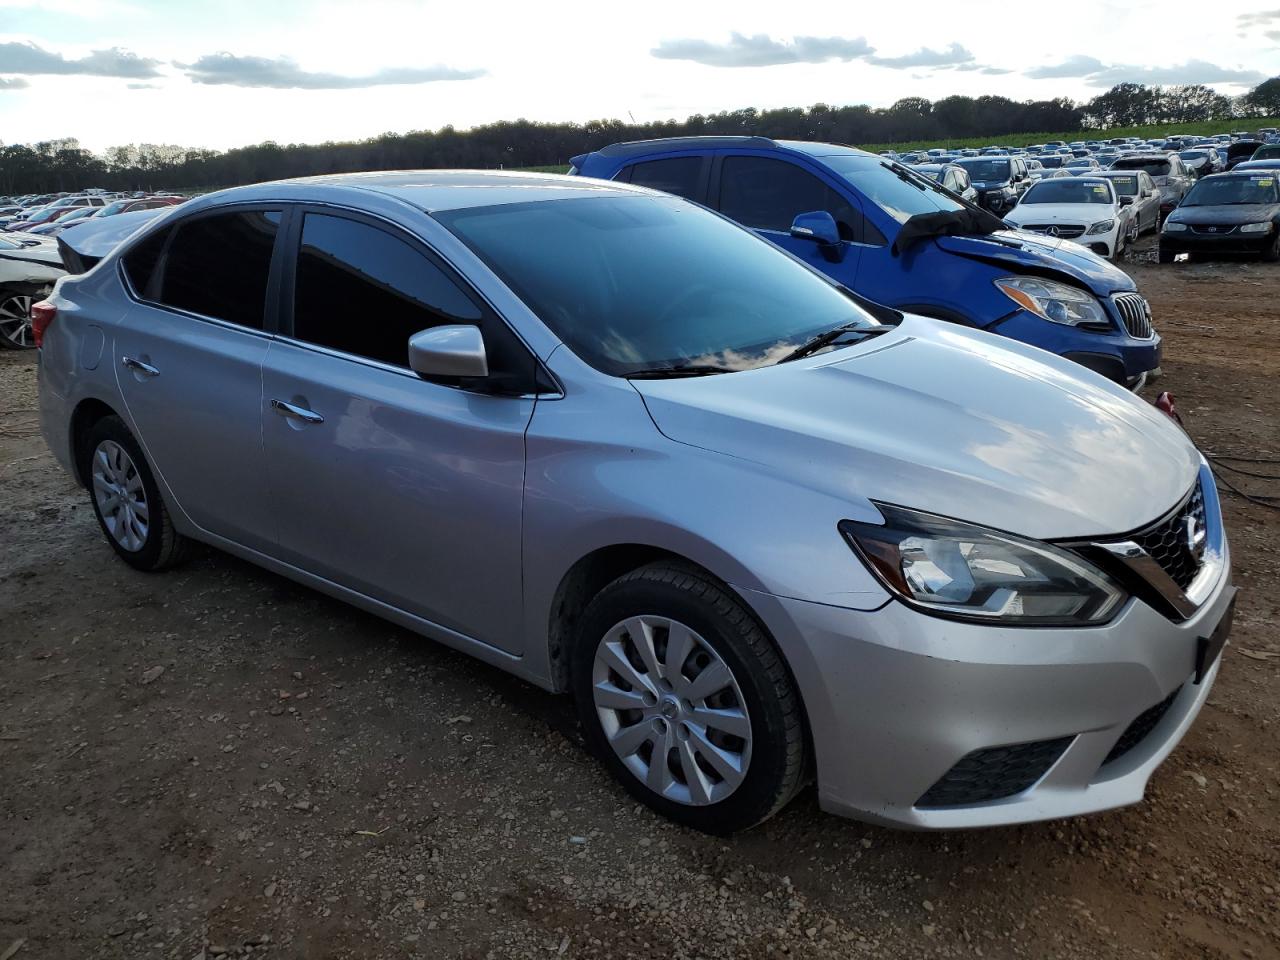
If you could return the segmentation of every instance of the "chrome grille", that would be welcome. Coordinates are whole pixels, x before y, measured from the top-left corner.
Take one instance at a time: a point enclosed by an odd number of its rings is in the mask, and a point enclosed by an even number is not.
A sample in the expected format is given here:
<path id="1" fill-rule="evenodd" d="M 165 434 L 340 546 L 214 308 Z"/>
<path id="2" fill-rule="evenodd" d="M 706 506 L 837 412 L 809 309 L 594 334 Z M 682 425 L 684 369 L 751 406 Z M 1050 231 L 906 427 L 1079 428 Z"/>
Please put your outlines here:
<path id="1" fill-rule="evenodd" d="M 1141 546 L 1165 571 L 1184 592 L 1199 573 L 1203 560 L 1203 551 L 1197 551 L 1190 542 L 1193 531 L 1207 531 L 1205 508 L 1202 488 L 1198 481 L 1192 494 L 1182 508 L 1163 521 L 1133 536 L 1133 541 Z"/>
<path id="2" fill-rule="evenodd" d="M 1055 236 L 1065 239 L 1073 239 L 1083 235 L 1087 229 L 1084 225 L 1062 224 L 1029 224 L 1022 227 L 1023 230 Z"/>
<path id="3" fill-rule="evenodd" d="M 1127 293 L 1114 296 L 1113 301 L 1130 335 L 1138 339 L 1151 339 L 1154 335 L 1149 304 L 1144 297 L 1135 293 Z"/>

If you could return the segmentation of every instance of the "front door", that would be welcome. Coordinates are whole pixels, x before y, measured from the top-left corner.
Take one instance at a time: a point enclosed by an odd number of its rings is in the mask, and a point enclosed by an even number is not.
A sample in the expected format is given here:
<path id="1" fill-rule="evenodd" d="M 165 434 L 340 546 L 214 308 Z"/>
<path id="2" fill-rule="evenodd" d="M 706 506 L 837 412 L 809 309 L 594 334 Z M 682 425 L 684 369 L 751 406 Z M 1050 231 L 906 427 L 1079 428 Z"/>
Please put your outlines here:
<path id="1" fill-rule="evenodd" d="M 261 429 L 261 369 L 270 338 L 264 330 L 273 251 L 281 219 L 281 211 L 247 208 L 195 216 L 157 234 L 131 251 L 123 265 L 137 299 L 118 323 L 112 354 L 118 384 L 138 437 L 154 470 L 168 486 L 181 510 L 203 530 L 257 549 L 271 549 L 275 533 L 267 500 Z"/>
<path id="2" fill-rule="evenodd" d="M 719 167 L 718 192 L 713 189 L 714 206 L 724 215 L 759 232 L 762 236 L 839 282 L 854 290 L 861 250 L 863 215 L 856 205 L 814 173 L 789 160 L 746 154 L 729 154 L 722 157 Z M 845 244 L 843 260 L 830 262 L 815 241 L 791 237 L 790 226 L 798 214 L 821 210 L 829 212 L 836 221 Z"/>
<path id="3" fill-rule="evenodd" d="M 271 343 L 263 374 L 263 436 L 282 559 L 319 576 L 508 652 L 519 653 L 524 436 L 535 403 L 529 397 L 476 392 L 461 384 L 426 382 L 407 368 L 408 340 L 413 333 L 441 324 L 474 323 L 483 327 L 494 319 L 443 263 L 408 235 L 359 217 L 312 211 L 302 214 L 295 269 L 286 272 L 285 302 L 293 301 L 291 334 Z M 495 346 L 486 328 L 486 345 L 493 356 Z"/>

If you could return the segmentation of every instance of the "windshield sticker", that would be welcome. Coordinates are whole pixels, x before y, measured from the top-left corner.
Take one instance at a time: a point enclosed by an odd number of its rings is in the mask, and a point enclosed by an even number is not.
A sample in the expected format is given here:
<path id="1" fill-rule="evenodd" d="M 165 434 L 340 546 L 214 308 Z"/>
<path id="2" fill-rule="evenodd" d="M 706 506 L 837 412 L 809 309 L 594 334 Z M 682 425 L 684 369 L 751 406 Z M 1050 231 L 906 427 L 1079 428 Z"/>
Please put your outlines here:
<path id="1" fill-rule="evenodd" d="M 1095 194 L 1106 197 L 1107 193 L 1107 188 L 1102 185 L 1096 185 L 1091 188 Z"/>
<path id="2" fill-rule="evenodd" d="M 1275 179 L 1271 177 L 1250 177 L 1253 181 L 1263 187 L 1268 187 L 1272 185 Z"/>

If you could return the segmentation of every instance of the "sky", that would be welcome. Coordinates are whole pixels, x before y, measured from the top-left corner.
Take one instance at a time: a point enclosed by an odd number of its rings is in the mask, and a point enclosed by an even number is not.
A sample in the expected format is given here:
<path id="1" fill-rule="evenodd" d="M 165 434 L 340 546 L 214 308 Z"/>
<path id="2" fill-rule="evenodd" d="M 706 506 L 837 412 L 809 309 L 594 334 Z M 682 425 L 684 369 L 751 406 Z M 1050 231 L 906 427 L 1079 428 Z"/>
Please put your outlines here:
<path id="1" fill-rule="evenodd" d="M 864 103 L 884 107 L 903 97 L 998 94 L 1014 99 L 1091 98 L 1117 82 L 1204 83 L 1231 96 L 1280 71 L 1280 0 L 1126 0 L 916 0 L 906 3 L 837 0 L 799 3 L 704 0 L 646 0 L 644 5 L 422 0 L 0 0 L 0 143 L 74 137 L 93 151 L 127 143 L 164 143 L 218 149 L 265 141 L 317 143 L 453 125 L 460 129 L 504 119 L 571 121 L 611 118 L 644 122 L 742 108 Z"/>

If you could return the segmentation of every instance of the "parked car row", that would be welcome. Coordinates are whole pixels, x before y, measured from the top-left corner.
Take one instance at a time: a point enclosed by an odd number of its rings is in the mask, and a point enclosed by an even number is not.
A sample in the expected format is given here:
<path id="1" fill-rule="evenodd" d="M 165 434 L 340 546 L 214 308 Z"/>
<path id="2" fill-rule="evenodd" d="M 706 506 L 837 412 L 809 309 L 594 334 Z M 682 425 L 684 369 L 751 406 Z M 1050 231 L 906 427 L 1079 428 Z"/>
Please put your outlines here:
<path id="1" fill-rule="evenodd" d="M 1177 136 L 1149 141 L 1122 137 L 1107 141 L 1054 142 L 1018 148 L 992 146 L 982 150 L 938 148 L 900 155 L 889 152 L 881 155 L 914 166 L 958 165 L 965 168 L 979 193 L 978 204 L 1003 217 L 1032 183 L 1061 170 L 1072 176 L 1093 176 L 1106 170 L 1145 170 L 1161 190 L 1161 216 L 1167 215 L 1182 199 L 1197 177 L 1228 170 L 1248 160 L 1280 156 L 1280 140 L 1270 128 L 1242 137 L 1225 134 L 1214 137 Z"/>
<path id="2" fill-rule="evenodd" d="M 186 201 L 180 195 L 136 193 L 127 196 L 95 190 L 85 192 L 0 198 L 0 347 L 22 349 L 34 348 L 30 306 L 50 291 L 53 281 L 64 273 L 54 238 L 78 225 L 126 213 L 170 207 Z"/>
<path id="3" fill-rule="evenodd" d="M 906 167 L 847 147 L 742 137 L 615 145 L 574 159 L 575 177 L 471 171 L 376 172 L 234 188 L 161 213 L 112 251 L 92 244 L 112 221 L 83 224 L 58 239 L 94 270 L 65 278 L 35 310 L 41 425 L 54 456 L 83 486 L 109 548 L 133 568 L 155 572 L 178 562 L 190 540 L 202 541 L 417 631 L 554 692 L 572 691 L 588 747 L 633 795 L 673 821 L 719 834 L 750 827 L 780 810 L 813 778 L 822 809 L 899 827 L 953 829 L 1066 817 L 1134 803 L 1211 695 L 1236 598 L 1217 490 L 1207 462 L 1169 416 L 1078 365 L 1018 342 L 1051 333 L 1120 367 L 1159 358 L 1145 303 L 1124 274 L 1077 244 L 1020 233 Z M 1114 208 L 1114 180 L 1086 177 L 1037 185 L 1105 194 Z"/>

